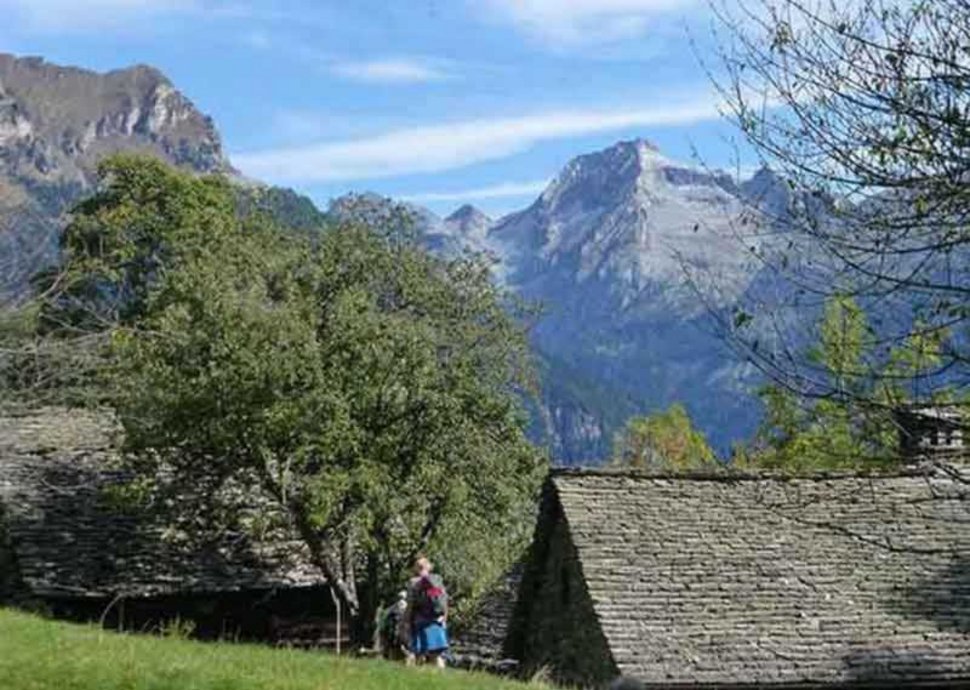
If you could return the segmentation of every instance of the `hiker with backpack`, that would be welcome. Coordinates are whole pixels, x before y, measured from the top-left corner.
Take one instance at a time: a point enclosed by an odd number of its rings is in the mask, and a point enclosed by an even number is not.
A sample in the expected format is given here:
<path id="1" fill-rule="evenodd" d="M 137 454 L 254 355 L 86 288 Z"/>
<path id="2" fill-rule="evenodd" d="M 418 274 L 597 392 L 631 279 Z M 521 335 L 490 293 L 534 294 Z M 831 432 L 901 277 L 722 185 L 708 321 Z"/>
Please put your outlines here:
<path id="1" fill-rule="evenodd" d="M 409 581 L 408 592 L 407 618 L 410 630 L 411 652 L 416 660 L 426 662 L 434 662 L 437 667 L 444 668 L 449 645 L 447 630 L 448 596 L 441 577 L 432 572 L 433 566 L 427 557 L 421 556 L 416 559 L 414 567 L 415 576 Z"/>

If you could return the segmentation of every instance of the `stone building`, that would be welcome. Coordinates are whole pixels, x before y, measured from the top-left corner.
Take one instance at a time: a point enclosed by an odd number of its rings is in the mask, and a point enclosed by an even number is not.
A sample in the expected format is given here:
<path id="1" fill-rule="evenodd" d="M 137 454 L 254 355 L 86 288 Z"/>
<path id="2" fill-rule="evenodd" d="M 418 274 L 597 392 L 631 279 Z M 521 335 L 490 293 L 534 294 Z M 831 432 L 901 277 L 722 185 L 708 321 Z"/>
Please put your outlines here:
<path id="1" fill-rule="evenodd" d="M 337 630 L 334 606 L 324 578 L 306 562 L 300 542 L 275 535 L 258 542 L 238 533 L 224 532 L 205 540 L 193 540 L 159 520 L 112 502 L 109 488 L 122 482 L 121 472 L 111 469 L 115 429 L 110 416 L 77 410 L 50 409 L 0 418 L 0 602 L 37 607 L 59 617 L 78 620 L 100 620 L 107 625 L 132 630 L 154 630 L 176 619 L 194 624 L 197 637 L 229 637 L 298 645 L 327 646 L 335 641 Z"/>
<path id="2" fill-rule="evenodd" d="M 970 687 L 970 473 L 936 468 L 877 476 L 835 475 L 800 478 L 726 474 L 688 477 L 587 471 L 556 471 L 548 480 L 534 541 L 504 653 L 520 661 L 526 674 L 544 669 L 560 682 L 600 688 L 621 674 L 657 688 Z"/>
<path id="3" fill-rule="evenodd" d="M 919 405 L 900 408 L 894 412 L 899 432 L 900 449 L 907 462 L 935 461 L 960 461 L 966 458 L 967 448 L 964 442 L 964 429 L 966 425 L 963 409 L 955 406 L 935 405 Z"/>

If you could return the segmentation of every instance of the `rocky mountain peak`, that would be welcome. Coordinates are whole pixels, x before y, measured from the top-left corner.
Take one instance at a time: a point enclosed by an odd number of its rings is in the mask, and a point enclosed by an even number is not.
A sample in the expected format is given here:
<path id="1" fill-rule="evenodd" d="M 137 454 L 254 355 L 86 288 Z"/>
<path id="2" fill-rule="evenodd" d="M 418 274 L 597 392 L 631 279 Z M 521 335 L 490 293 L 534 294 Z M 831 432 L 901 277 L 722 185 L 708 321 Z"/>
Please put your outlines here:
<path id="1" fill-rule="evenodd" d="M 471 248 L 478 249 L 483 248 L 488 232 L 494 222 L 490 217 L 479 209 L 469 204 L 465 204 L 448 216 L 443 222 L 443 232 L 467 243 Z"/>
<path id="2" fill-rule="evenodd" d="M 684 280 L 685 263 L 728 278 L 735 291 L 744 288 L 747 256 L 732 233 L 731 224 L 744 207 L 738 187 L 728 174 L 673 162 L 645 139 L 620 142 L 603 150 L 578 157 L 569 162 L 529 209 L 505 218 L 492 228 L 490 236 L 506 258 L 505 272 L 512 282 L 521 283 L 556 272 L 560 281 L 582 283 L 592 279 L 606 283 L 625 309 L 636 304 L 646 289 L 659 285 L 667 296 L 675 295 Z"/>
<path id="3" fill-rule="evenodd" d="M 774 217 L 782 217 L 789 209 L 793 200 L 793 191 L 785 181 L 767 166 L 763 164 L 751 178 L 741 183 L 740 188 L 743 195 L 750 203 L 762 209 Z"/>
<path id="4" fill-rule="evenodd" d="M 490 222 L 491 220 L 485 213 L 476 207 L 470 204 L 464 204 L 449 215 L 445 221 L 466 222 Z"/>
<path id="5" fill-rule="evenodd" d="M 0 172 L 19 179 L 76 185 L 85 188 L 91 185 L 96 164 L 103 156 L 121 149 L 133 149 L 154 153 L 177 165 L 201 172 L 233 172 L 224 154 L 219 136 L 210 118 L 204 115 L 157 69 L 142 65 L 100 73 L 73 67 L 55 65 L 35 57 L 20 58 L 0 53 L 0 141 L 8 151 L 0 162 Z"/>
<path id="6" fill-rule="evenodd" d="M 219 172 L 234 174 L 212 120 L 200 112 L 157 68 L 141 65 L 102 73 L 49 63 L 38 57 L 20 57 L 0 53 L 0 265 L 16 267 L 0 277 L 0 301 L 24 291 L 29 275 L 57 258 L 57 234 L 65 211 L 92 188 L 98 163 L 106 156 L 119 151 L 147 152 L 188 170 L 204 173 Z"/>

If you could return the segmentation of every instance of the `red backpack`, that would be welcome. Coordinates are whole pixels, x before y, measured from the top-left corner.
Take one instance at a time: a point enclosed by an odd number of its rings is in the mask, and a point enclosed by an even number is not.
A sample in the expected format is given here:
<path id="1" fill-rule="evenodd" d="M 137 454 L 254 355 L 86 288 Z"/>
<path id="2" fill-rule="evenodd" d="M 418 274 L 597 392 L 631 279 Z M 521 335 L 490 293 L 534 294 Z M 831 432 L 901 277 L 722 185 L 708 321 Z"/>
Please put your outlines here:
<path id="1" fill-rule="evenodd" d="M 433 579 L 429 575 L 422 578 L 418 585 L 418 587 L 421 597 L 420 609 L 427 617 L 437 619 L 447 614 L 448 597 L 443 585 L 437 578 Z"/>

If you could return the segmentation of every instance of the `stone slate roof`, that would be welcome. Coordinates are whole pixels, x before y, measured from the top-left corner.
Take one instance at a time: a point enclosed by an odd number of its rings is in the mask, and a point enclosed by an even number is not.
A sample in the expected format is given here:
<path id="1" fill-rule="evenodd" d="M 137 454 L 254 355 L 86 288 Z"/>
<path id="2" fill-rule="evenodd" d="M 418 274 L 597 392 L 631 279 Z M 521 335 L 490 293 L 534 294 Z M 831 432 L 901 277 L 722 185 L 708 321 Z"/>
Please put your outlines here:
<path id="1" fill-rule="evenodd" d="M 52 408 L 0 418 L 0 532 L 6 531 L 21 582 L 32 595 L 44 597 L 83 597 L 144 596 L 177 593 L 231 591 L 319 585 L 325 582 L 315 569 L 307 565 L 302 546 L 294 539 L 277 537 L 256 543 L 240 534 L 224 533 L 204 544 L 191 541 L 167 524 L 135 511 L 121 509 L 107 498 L 105 489 L 124 480 L 122 472 L 111 468 L 118 429 L 110 415 L 87 411 Z M 0 549 L 5 543 L 0 533 Z"/>
<path id="2" fill-rule="evenodd" d="M 619 672 L 656 685 L 810 685 L 970 680 L 970 472 L 936 470 L 885 476 L 836 476 L 805 478 L 721 476 L 686 478 L 574 471 L 555 472 L 550 483 L 561 504 L 598 620 Z"/>
<path id="3" fill-rule="evenodd" d="M 518 561 L 488 589 L 477 604 L 477 608 L 466 627 L 456 630 L 456 635 L 452 642 L 452 650 L 466 666 L 473 668 L 482 668 L 505 671 L 509 660 L 504 658 L 503 648 L 512 623 L 517 594 L 520 588 L 525 566 L 524 561 Z"/>

